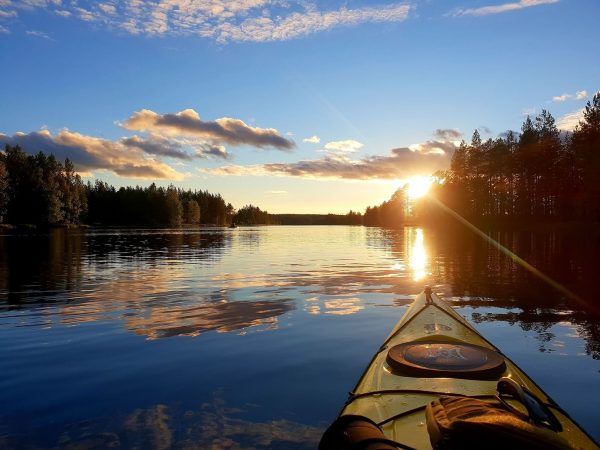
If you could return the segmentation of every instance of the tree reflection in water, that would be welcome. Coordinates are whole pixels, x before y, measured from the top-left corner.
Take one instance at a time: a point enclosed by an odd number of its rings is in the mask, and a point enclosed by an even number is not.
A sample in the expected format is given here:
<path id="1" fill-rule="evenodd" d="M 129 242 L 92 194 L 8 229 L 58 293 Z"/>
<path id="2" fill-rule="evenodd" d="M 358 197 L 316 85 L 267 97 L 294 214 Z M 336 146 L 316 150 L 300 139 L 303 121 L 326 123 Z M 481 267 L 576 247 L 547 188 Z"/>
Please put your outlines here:
<path id="1" fill-rule="evenodd" d="M 533 334 L 535 348 L 524 356 L 560 370 L 565 360 L 551 359 L 564 353 L 570 364 L 582 362 L 577 385 L 590 384 L 589 360 L 600 357 L 600 320 L 594 309 L 569 300 L 480 238 L 460 230 L 422 228 L 387 229 L 355 227 L 241 227 L 234 232 L 224 229 L 188 230 L 152 230 L 54 231 L 48 235 L 0 235 L 0 338 L 12 344 L 0 348 L 6 368 L 0 375 L 0 448 L 160 448 L 231 448 L 313 448 L 323 423 L 331 419 L 372 352 L 422 287 L 431 283 L 481 330 L 498 330 L 497 339 L 509 347 Z M 502 232 L 490 236 L 583 298 L 591 306 L 596 300 L 596 257 L 600 249 L 599 236 L 562 232 Z M 236 400 L 247 394 L 251 403 L 260 398 L 260 410 L 243 404 L 244 412 L 225 407 L 218 398 L 201 408 L 180 410 L 181 398 L 203 399 L 220 386 Z M 119 407 L 103 400 L 117 389 L 128 393 L 117 398 Z M 585 416 L 593 407 L 575 410 L 589 424 L 596 418 Z M 106 416 L 106 408 L 116 411 L 114 421 L 93 418 Z M 559 387 L 555 391 L 569 395 L 576 387 Z M 277 411 L 266 420 L 258 411 Z M 533 370 L 532 377 L 543 378 L 545 372 Z M 329 401 L 331 408 L 313 408 Z M 82 425 L 62 426 L 81 419 Z M 67 417 L 60 420 L 54 417 L 63 411 Z M 82 395 L 91 403 L 79 402 Z"/>
<path id="2" fill-rule="evenodd" d="M 475 312 L 472 319 L 476 322 L 505 322 L 519 325 L 523 330 L 535 332 L 541 345 L 539 350 L 548 351 L 547 343 L 553 339 L 551 328 L 557 324 L 569 323 L 574 326 L 581 338 L 586 339 L 586 351 L 595 359 L 599 358 L 600 327 L 597 298 L 596 273 L 597 255 L 600 250 L 600 239 L 571 233 L 545 232 L 516 232 L 490 233 L 491 237 L 576 294 L 584 300 L 584 304 L 571 300 L 481 239 L 471 234 L 455 230 L 449 237 L 438 230 L 431 230 L 431 252 L 435 253 L 436 274 L 435 281 L 446 286 L 447 293 L 455 297 L 454 305 L 462 307 L 500 309 L 504 312 Z"/>
<path id="3" fill-rule="evenodd" d="M 489 235 L 540 270 L 588 301 L 589 308 L 572 302 L 490 245 L 466 230 L 456 229 L 426 229 L 406 227 L 398 230 L 363 228 L 361 237 L 368 247 L 391 255 L 392 264 L 384 267 L 376 261 L 325 260 L 311 268 L 311 249 L 305 249 L 294 258 L 299 270 L 285 271 L 275 266 L 275 273 L 248 271 L 259 259 L 243 259 L 231 268 L 245 268 L 237 273 L 226 266 L 221 271 L 209 270 L 232 252 L 254 256 L 264 247 L 283 253 L 291 251 L 264 229 L 251 229 L 234 235 L 220 229 L 172 231 L 154 230 L 71 231 L 54 229 L 49 235 L 0 236 L 0 300 L 4 297 L 4 309 L 43 309 L 54 303 L 58 310 L 37 317 L 38 323 L 50 326 L 57 321 L 66 325 L 122 318 L 126 329 L 153 339 L 178 335 L 197 335 L 206 331 L 235 331 L 250 327 L 275 327 L 278 317 L 296 308 L 294 301 L 303 297 L 303 308 L 311 313 L 354 314 L 365 309 L 364 294 L 379 293 L 402 297 L 419 292 L 424 284 L 435 284 L 460 306 L 476 308 L 493 305 L 509 312 L 479 312 L 472 317 L 474 321 L 519 323 L 523 329 L 537 331 L 541 343 L 552 339 L 551 325 L 569 320 L 587 342 L 587 350 L 597 359 L 600 339 L 596 293 L 597 256 L 600 251 L 600 235 L 565 232 L 494 232 Z M 300 233 L 307 233 L 306 229 L 295 228 Z M 341 239 L 338 246 L 349 245 Z"/>
<path id="4" fill-rule="evenodd" d="M 115 448 L 133 448 L 155 450 L 182 449 L 188 450 L 287 449 L 315 449 L 324 429 L 283 419 L 258 422 L 243 418 L 257 405 L 245 405 L 241 407 L 229 407 L 222 397 L 223 391 L 216 391 L 212 401 L 199 405 L 197 409 L 182 409 L 178 407 L 159 404 L 144 409 L 138 408 L 126 414 L 92 421 L 87 420 L 67 427 L 59 436 L 52 436 L 59 444 L 47 446 L 64 450 L 95 450 Z M 45 447 L 43 440 L 37 441 L 42 436 L 12 437 L 0 437 L 0 448 L 21 450 Z"/>

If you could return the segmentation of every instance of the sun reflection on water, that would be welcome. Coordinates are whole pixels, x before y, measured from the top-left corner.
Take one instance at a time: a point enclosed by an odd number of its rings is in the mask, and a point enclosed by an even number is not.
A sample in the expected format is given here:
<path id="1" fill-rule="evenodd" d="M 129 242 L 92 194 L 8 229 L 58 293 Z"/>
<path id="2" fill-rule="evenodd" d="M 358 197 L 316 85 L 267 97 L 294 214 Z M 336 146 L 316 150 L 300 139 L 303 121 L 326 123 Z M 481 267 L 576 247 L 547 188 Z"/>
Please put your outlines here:
<path id="1" fill-rule="evenodd" d="M 426 274 L 427 255 L 424 243 L 424 239 L 423 230 L 418 227 L 415 231 L 415 237 L 412 245 L 408 253 L 409 264 L 412 271 L 413 281 L 419 281 L 426 277 L 427 273 Z"/>

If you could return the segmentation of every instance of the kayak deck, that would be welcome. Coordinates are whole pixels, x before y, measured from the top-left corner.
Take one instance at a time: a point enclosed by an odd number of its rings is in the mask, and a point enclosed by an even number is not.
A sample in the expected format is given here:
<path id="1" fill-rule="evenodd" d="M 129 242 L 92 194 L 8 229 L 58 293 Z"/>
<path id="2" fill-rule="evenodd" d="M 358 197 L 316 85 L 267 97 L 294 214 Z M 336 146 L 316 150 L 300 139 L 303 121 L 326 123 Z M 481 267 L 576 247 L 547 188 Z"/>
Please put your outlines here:
<path id="1" fill-rule="evenodd" d="M 340 415 L 359 415 L 368 417 L 379 425 L 387 438 L 418 449 L 431 449 L 425 418 L 425 406 L 442 395 L 462 395 L 491 400 L 495 399 L 497 382 L 501 377 L 509 377 L 530 391 L 553 412 L 564 429 L 559 433 L 573 448 L 594 449 L 599 448 L 590 437 L 523 372 L 497 349 L 474 330 L 469 323 L 445 302 L 435 295 L 422 293 L 416 299 L 392 331 L 363 374 Z M 386 360 L 391 347 L 410 342 L 421 342 L 425 343 L 450 342 L 473 344 L 498 353 L 504 360 L 503 371 L 496 376 L 479 379 L 454 378 L 449 376 L 410 376 L 401 374 L 390 366 Z"/>

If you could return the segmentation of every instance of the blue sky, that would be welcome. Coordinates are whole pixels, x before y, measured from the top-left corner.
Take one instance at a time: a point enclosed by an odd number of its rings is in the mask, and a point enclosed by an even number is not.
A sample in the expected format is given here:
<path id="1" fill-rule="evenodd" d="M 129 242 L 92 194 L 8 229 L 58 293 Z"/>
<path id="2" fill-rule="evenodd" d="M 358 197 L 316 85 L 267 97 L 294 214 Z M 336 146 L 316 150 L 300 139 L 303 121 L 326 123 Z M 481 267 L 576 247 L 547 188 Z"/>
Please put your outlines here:
<path id="1" fill-rule="evenodd" d="M 21 144 L 27 151 L 52 151 L 60 157 L 70 156 L 86 179 L 100 178 L 116 185 L 170 184 L 219 192 L 237 208 L 251 202 L 271 212 L 344 212 L 384 201 L 404 179 L 446 167 L 457 142 L 479 128 L 484 137 L 494 137 L 508 129 L 518 130 L 526 114 L 549 109 L 563 129 L 573 128 L 586 101 L 600 88 L 599 29 L 600 3 L 596 0 L 503 0 L 379 2 L 279 0 L 132 0 L 96 2 L 80 0 L 0 0 L 0 49 L 2 100 L 0 111 L 0 142 Z"/>

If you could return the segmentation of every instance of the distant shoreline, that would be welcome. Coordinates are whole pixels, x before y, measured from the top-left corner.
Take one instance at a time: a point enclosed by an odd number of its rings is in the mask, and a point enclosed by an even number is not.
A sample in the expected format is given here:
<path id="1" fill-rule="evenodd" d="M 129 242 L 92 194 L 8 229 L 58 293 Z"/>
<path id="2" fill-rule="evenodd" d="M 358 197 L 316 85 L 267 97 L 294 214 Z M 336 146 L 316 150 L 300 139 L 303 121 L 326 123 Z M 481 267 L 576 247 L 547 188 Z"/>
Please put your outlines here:
<path id="1" fill-rule="evenodd" d="M 473 223 L 480 229 L 489 232 L 586 232 L 600 233 L 600 222 L 592 222 L 564 221 L 562 222 L 539 222 L 495 224 L 483 223 Z M 80 225 L 38 226 L 30 224 L 13 225 L 9 224 L 0 224 L 0 231 L 13 231 L 18 233 L 43 232 L 54 230 L 102 230 L 121 229 L 186 230 L 194 230 L 224 228 L 230 227 L 215 224 L 185 225 L 178 227 L 150 226 L 146 225 L 92 225 L 84 224 Z M 388 226 L 371 226 L 359 224 L 327 223 L 290 223 L 268 224 L 238 224 L 237 228 L 253 227 L 290 226 L 294 227 L 311 226 L 346 226 L 397 230 L 407 227 L 416 227 L 453 232 L 468 231 L 462 224 L 447 222 L 438 224 L 426 223 L 414 223 L 408 222 L 401 225 L 392 227 Z"/>

